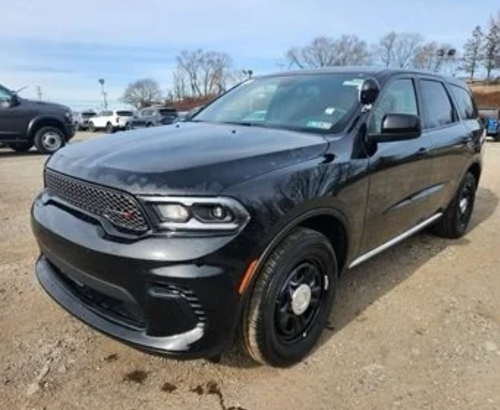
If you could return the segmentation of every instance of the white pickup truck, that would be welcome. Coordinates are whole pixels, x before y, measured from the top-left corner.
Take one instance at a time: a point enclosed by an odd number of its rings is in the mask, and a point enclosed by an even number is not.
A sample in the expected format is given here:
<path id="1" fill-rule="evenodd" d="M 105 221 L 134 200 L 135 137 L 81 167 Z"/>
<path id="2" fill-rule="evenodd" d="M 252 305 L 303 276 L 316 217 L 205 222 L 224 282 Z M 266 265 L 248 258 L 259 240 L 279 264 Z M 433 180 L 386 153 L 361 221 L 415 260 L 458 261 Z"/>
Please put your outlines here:
<path id="1" fill-rule="evenodd" d="M 96 116 L 91 118 L 88 126 L 90 131 L 93 132 L 100 129 L 105 129 L 109 133 L 115 132 L 113 131 L 130 129 L 131 122 L 134 114 L 132 111 L 124 110 L 104 110 Z"/>

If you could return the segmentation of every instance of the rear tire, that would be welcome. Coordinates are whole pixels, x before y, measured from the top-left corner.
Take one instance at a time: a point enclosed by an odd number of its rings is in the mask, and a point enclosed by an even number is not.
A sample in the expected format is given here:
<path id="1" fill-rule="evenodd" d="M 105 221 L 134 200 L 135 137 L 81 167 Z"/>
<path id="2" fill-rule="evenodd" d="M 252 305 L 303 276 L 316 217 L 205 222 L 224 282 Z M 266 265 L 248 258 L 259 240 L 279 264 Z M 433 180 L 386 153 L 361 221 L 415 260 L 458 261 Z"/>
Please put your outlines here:
<path id="1" fill-rule="evenodd" d="M 66 142 L 63 132 L 59 129 L 52 126 L 42 127 L 42 128 L 36 132 L 34 139 L 35 146 L 40 153 L 45 154 L 52 154 L 64 146 Z"/>
<path id="2" fill-rule="evenodd" d="M 8 144 L 9 148 L 17 152 L 26 152 L 30 150 L 33 146 L 33 143 L 29 142 L 20 142 L 16 143 L 12 143 Z"/>
<path id="3" fill-rule="evenodd" d="M 319 232 L 305 228 L 297 228 L 277 246 L 262 267 L 259 273 L 246 310 L 241 321 L 241 331 L 244 349 L 257 362 L 273 366 L 284 367 L 293 365 L 309 354 L 318 340 L 327 322 L 333 304 L 337 281 L 338 271 L 335 253 L 328 239 Z"/>
<path id="4" fill-rule="evenodd" d="M 112 124 L 108 122 L 106 126 L 106 131 L 109 135 L 110 134 L 114 132 L 114 128 Z"/>
<path id="5" fill-rule="evenodd" d="M 497 134 L 493 136 L 494 141 L 496 142 L 500 142 L 500 134 Z"/>
<path id="6" fill-rule="evenodd" d="M 466 232 L 473 212 L 477 187 L 477 182 L 475 177 L 472 173 L 468 172 L 464 177 L 460 184 L 456 194 L 454 198 L 443 215 L 433 228 L 433 232 L 439 236 L 451 239 L 457 239 L 463 236 Z"/>

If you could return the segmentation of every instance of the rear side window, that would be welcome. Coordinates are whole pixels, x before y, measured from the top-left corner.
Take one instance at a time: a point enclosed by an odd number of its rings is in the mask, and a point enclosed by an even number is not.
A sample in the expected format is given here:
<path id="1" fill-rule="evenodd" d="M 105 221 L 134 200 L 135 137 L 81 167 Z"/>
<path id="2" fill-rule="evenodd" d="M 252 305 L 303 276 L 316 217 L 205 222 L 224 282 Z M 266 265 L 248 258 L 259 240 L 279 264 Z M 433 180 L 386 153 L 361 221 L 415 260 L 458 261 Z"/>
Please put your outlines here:
<path id="1" fill-rule="evenodd" d="M 133 116 L 133 112 L 129 111 L 118 111 L 115 113 L 119 116 L 129 117 Z"/>
<path id="2" fill-rule="evenodd" d="M 400 79 L 394 81 L 387 86 L 373 110 L 373 113 L 369 128 L 371 133 L 380 133 L 383 119 L 388 114 L 407 114 L 418 115 L 418 108 L 414 85 L 412 79 Z"/>
<path id="3" fill-rule="evenodd" d="M 453 123 L 455 118 L 454 109 L 444 85 L 440 81 L 425 80 L 421 80 L 420 84 L 421 84 L 422 97 L 426 115 L 426 129 L 435 128 L 447 125 Z"/>
<path id="4" fill-rule="evenodd" d="M 457 86 L 451 86 L 452 93 L 455 98 L 457 105 L 458 110 L 460 113 L 462 118 L 467 119 L 477 119 L 477 113 L 471 96 L 469 92 L 462 88 Z"/>

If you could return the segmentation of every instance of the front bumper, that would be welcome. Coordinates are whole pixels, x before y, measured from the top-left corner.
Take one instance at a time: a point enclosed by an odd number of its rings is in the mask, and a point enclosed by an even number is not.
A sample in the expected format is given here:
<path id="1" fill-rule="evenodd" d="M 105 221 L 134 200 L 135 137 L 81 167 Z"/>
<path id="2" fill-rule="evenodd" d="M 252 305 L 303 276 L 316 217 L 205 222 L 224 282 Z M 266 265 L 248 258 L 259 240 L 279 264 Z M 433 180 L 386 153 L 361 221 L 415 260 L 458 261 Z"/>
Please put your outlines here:
<path id="1" fill-rule="evenodd" d="M 38 197 L 32 209 L 32 228 L 41 250 L 41 255 L 36 265 L 36 273 L 39 281 L 47 293 L 67 310 L 82 321 L 112 337 L 141 349 L 158 353 L 189 357 L 207 357 L 220 353 L 230 341 L 237 322 L 241 303 L 237 289 L 244 267 L 243 263 L 229 258 L 221 248 L 228 239 L 206 238 L 202 244 L 192 237 L 179 244 L 180 238 L 148 237 L 132 242 L 110 240 L 100 226 L 53 204 L 46 204 Z"/>

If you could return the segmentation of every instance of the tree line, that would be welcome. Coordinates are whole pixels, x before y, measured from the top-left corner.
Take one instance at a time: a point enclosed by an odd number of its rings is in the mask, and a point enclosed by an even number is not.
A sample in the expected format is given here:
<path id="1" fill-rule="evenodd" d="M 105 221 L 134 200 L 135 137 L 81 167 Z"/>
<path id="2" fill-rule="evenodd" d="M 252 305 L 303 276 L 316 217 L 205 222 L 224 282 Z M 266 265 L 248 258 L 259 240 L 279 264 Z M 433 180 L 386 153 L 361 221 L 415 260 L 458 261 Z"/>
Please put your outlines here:
<path id="1" fill-rule="evenodd" d="M 492 16 L 484 26 L 476 26 L 460 54 L 453 45 L 429 40 L 417 33 L 389 32 L 372 45 L 355 35 L 343 35 L 337 38 L 325 36 L 316 37 L 307 45 L 291 47 L 283 57 L 282 67 L 300 69 L 336 66 L 380 66 L 389 68 L 418 69 L 455 75 L 459 72 L 465 73 L 472 81 L 483 67 L 488 83 L 491 79 L 493 72 L 500 67 L 500 12 L 496 16 Z M 171 90 L 165 95 L 156 81 L 148 78 L 136 81 L 128 85 L 121 100 L 139 109 L 160 102 L 171 102 L 189 99 L 196 101 L 205 101 L 224 92 L 230 87 L 251 76 L 252 70 L 239 70 L 235 68 L 231 56 L 224 52 L 197 50 L 182 50 L 176 58 L 176 67 L 173 73 L 173 85 Z"/>

